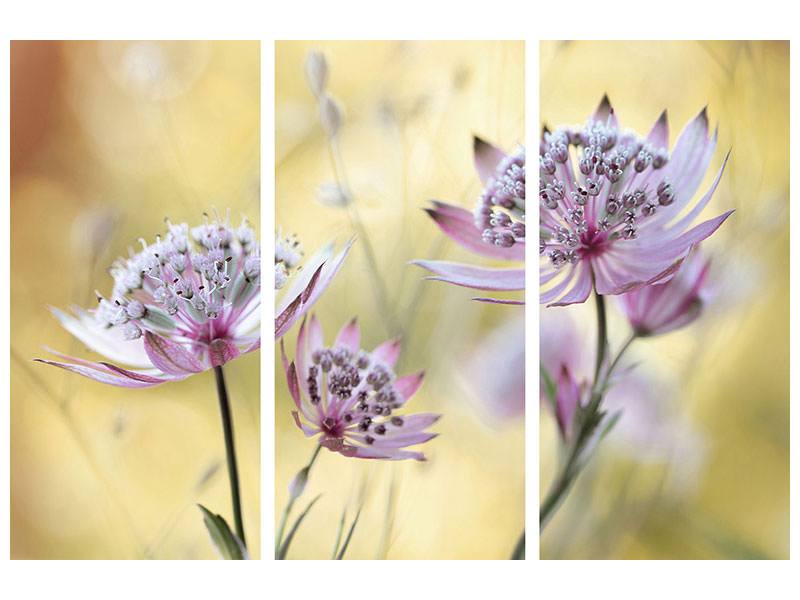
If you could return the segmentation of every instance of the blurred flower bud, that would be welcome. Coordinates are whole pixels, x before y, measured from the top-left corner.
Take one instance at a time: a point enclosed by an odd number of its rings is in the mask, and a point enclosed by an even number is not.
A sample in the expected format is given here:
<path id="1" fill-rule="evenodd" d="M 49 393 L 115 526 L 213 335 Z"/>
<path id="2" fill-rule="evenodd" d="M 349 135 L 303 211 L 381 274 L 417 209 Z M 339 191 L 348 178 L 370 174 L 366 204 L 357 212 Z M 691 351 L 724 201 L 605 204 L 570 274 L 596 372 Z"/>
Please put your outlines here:
<path id="1" fill-rule="evenodd" d="M 301 496 L 306 486 L 308 479 L 309 468 L 308 466 L 301 469 L 289 485 L 290 501 L 295 500 Z"/>
<path id="2" fill-rule="evenodd" d="M 327 93 L 323 93 L 319 99 L 319 109 L 322 126 L 328 136 L 332 138 L 336 136 L 344 119 L 343 110 L 339 102 Z"/>
<path id="3" fill-rule="evenodd" d="M 704 305 L 710 300 L 710 293 L 706 283 L 710 261 L 702 259 L 698 250 L 693 249 L 677 273 L 666 283 L 649 285 L 639 290 L 618 296 L 620 306 L 637 335 L 642 337 L 660 335 L 683 327 L 694 321 L 700 314 Z"/>
<path id="4" fill-rule="evenodd" d="M 328 65 L 324 53 L 317 51 L 312 51 L 307 56 L 304 68 L 307 81 L 310 89 L 314 96 L 318 98 L 324 91 L 327 85 L 328 73 Z"/>
<path id="5" fill-rule="evenodd" d="M 329 181 L 321 184 L 316 191 L 316 201 L 323 205 L 336 208 L 344 208 L 350 203 L 351 199 L 349 194 L 339 183 Z"/>

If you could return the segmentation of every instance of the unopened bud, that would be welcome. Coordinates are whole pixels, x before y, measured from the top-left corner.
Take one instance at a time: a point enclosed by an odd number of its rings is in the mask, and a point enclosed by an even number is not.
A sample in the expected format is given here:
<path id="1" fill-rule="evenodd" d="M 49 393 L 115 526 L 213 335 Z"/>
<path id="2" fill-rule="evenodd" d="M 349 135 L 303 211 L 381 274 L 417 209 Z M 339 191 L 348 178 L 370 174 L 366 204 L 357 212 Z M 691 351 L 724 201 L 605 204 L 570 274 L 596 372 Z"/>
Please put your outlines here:
<path id="1" fill-rule="evenodd" d="M 327 135 L 332 138 L 336 136 L 341 126 L 344 119 L 343 110 L 339 102 L 327 93 L 323 93 L 319 99 L 319 109 L 321 124 Z"/>
<path id="2" fill-rule="evenodd" d="M 289 487 L 290 500 L 295 500 L 301 496 L 306 486 L 308 479 L 309 468 L 304 466 L 297 474 L 290 484 Z"/>
<path id="3" fill-rule="evenodd" d="M 305 73 L 308 84 L 311 91 L 315 97 L 319 97 L 324 91 L 327 85 L 328 73 L 328 65 L 324 53 L 317 51 L 313 51 L 308 54 L 305 63 Z"/>

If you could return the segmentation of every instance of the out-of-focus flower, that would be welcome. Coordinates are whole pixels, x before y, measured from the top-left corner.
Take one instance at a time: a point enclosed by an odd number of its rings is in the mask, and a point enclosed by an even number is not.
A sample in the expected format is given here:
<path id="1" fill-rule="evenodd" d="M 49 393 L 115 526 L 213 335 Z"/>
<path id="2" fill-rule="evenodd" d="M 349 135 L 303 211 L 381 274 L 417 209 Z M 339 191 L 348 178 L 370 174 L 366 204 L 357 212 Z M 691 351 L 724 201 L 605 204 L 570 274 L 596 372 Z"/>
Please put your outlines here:
<path id="1" fill-rule="evenodd" d="M 659 118 L 646 139 L 633 132 L 622 131 L 608 99 L 605 95 L 599 107 L 581 130 L 562 126 L 551 133 L 545 130 L 540 148 L 540 285 L 553 284 L 540 295 L 540 302 L 556 306 L 584 302 L 594 287 L 598 294 L 621 294 L 672 277 L 691 247 L 711 235 L 733 211 L 729 211 L 687 230 L 712 197 L 727 162 L 727 157 L 708 192 L 681 218 L 672 222 L 689 205 L 702 180 L 715 150 L 718 134 L 708 137 L 708 120 L 705 109 L 682 131 L 670 157 L 667 150 L 668 134 L 666 111 Z M 574 157 L 569 147 L 575 146 Z"/>
<path id="2" fill-rule="evenodd" d="M 336 276 L 354 240 L 352 237 L 342 250 L 332 259 L 334 243 L 329 243 L 314 255 L 299 269 L 299 265 L 302 258 L 302 246 L 299 240 L 293 235 L 283 237 L 280 233 L 276 236 L 275 249 L 275 290 L 283 289 L 290 280 L 290 282 L 276 308 L 275 327 L 275 339 L 282 337 L 300 317 L 304 315 Z"/>
<path id="3" fill-rule="evenodd" d="M 474 155 L 478 173 L 485 186 L 479 197 L 473 213 L 454 205 L 433 201 L 434 207 L 426 211 L 446 234 L 464 248 L 488 258 L 513 261 L 524 261 L 525 253 L 525 149 L 521 148 L 513 154 L 506 154 L 489 143 L 474 137 Z M 455 262 L 418 260 L 413 262 L 434 273 L 429 279 L 439 280 L 471 288 L 496 291 L 505 290 L 520 290 L 525 288 L 525 268 L 501 269 L 479 267 Z M 474 298 L 479 301 L 522 305 L 522 301 Z"/>
<path id="4" fill-rule="evenodd" d="M 475 350 L 459 364 L 459 372 L 463 373 L 464 379 L 469 388 L 482 402 L 488 418 L 512 419 L 524 416 L 525 406 L 525 337 L 524 314 L 511 313 L 511 317 L 487 335 Z"/>
<path id="5" fill-rule="evenodd" d="M 571 318 L 562 311 L 550 311 L 540 314 L 540 362 L 549 382 L 544 377 L 540 378 L 540 398 L 553 408 L 560 432 L 564 439 L 568 438 L 576 407 L 589 388 L 588 374 L 590 368 L 587 354 L 583 351 L 584 345 Z M 548 382 L 556 387 L 551 390 L 547 390 Z M 550 393 L 555 395 L 551 398 L 547 398 Z"/>
<path id="6" fill-rule="evenodd" d="M 218 220 L 190 229 L 187 224 L 173 225 L 169 222 L 167 235 L 149 246 L 141 239 L 143 250 L 117 262 L 111 268 L 115 288 L 108 299 L 98 294 L 99 306 L 91 312 L 75 307 L 76 318 L 56 309 L 51 309 L 64 327 L 88 347 L 110 359 L 140 369 L 132 371 L 104 361 L 95 363 L 53 352 L 70 363 L 35 359 L 105 383 L 123 387 L 147 387 L 183 378 L 226 363 L 242 354 L 260 348 L 260 250 L 255 234 L 245 221 L 237 230 Z"/>
<path id="7" fill-rule="evenodd" d="M 677 274 L 665 283 L 657 283 L 626 294 L 617 296 L 621 309 L 628 319 L 636 335 L 642 337 L 660 335 L 688 325 L 699 317 L 703 307 L 709 300 L 710 292 L 706 284 L 710 263 L 701 257 L 698 250 L 694 249 L 684 262 Z"/>
<path id="8" fill-rule="evenodd" d="M 309 438 L 320 434 L 320 445 L 349 457 L 390 459 L 395 460 L 407 459 L 426 460 L 422 452 L 403 450 L 409 446 L 424 443 L 439 435 L 423 431 L 439 419 L 441 415 L 431 414 L 398 415 L 396 411 L 401 409 L 422 383 L 424 371 L 398 378 L 392 370 L 400 352 L 400 339 L 392 339 L 369 352 L 359 349 L 359 328 L 354 318 L 341 329 L 332 347 L 324 347 L 322 328 L 313 314 L 307 328 L 305 319 L 299 330 L 295 361 L 289 363 L 281 341 L 281 351 L 289 389 L 297 407 L 292 413 L 299 428 Z"/>

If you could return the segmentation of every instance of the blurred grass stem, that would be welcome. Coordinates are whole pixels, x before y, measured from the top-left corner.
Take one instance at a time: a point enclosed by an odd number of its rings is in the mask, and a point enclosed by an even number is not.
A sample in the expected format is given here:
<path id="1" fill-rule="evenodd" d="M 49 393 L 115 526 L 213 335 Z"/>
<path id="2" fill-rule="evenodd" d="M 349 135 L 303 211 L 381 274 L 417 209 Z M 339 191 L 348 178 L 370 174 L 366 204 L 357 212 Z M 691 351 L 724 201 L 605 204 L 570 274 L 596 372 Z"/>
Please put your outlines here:
<path id="1" fill-rule="evenodd" d="M 232 500 L 233 511 L 236 534 L 242 543 L 246 547 L 241 507 L 241 503 L 238 472 L 234 442 L 233 425 L 231 416 L 230 405 L 223 372 L 221 366 L 215 366 L 214 371 L 222 421 L 225 442 L 227 463 Z"/>
<path id="2" fill-rule="evenodd" d="M 387 288 L 381 275 L 376 256 L 367 231 L 362 221 L 346 175 L 337 137 L 331 137 L 329 147 L 334 171 L 337 182 L 349 199 L 347 203 L 347 214 L 364 250 L 375 286 L 379 311 L 386 319 L 387 332 L 391 335 L 397 335 L 401 333 L 401 329 L 394 316 L 389 304 Z"/>

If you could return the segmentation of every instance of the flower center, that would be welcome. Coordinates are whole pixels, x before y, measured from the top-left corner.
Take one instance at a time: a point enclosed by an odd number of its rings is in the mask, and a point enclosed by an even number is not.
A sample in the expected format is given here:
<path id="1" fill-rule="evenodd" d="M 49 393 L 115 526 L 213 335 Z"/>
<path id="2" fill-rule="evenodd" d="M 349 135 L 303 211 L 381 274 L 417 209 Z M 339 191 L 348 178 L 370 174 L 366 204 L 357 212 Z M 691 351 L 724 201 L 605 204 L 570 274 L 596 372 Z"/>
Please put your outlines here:
<path id="1" fill-rule="evenodd" d="M 620 133 L 609 116 L 606 122 L 590 120 L 582 130 L 560 129 L 553 133 L 545 132 L 540 147 L 540 232 L 539 253 L 547 255 L 556 269 L 568 263 L 573 264 L 582 258 L 600 254 L 613 243 L 637 238 L 643 221 L 654 214 L 659 207 L 670 206 L 675 200 L 675 192 L 669 180 L 659 176 L 658 172 L 668 161 L 667 151 L 654 146 L 634 133 Z M 578 172 L 573 169 L 573 159 L 577 162 Z"/>
<path id="2" fill-rule="evenodd" d="M 136 339 L 142 336 L 144 330 L 162 331 L 188 342 L 207 344 L 217 338 L 227 338 L 229 333 L 242 319 L 258 309 L 260 302 L 260 259 L 258 243 L 254 233 L 244 220 L 238 231 L 228 227 L 226 222 L 209 223 L 207 218 L 206 223 L 190 230 L 187 224 L 173 225 L 167 219 L 168 231 L 164 238 L 157 236 L 156 243 L 149 245 L 141 239 L 143 250 L 125 259 L 118 259 L 110 269 L 115 282 L 110 301 L 98 294 L 99 303 L 94 316 L 102 326 L 122 326 L 125 339 Z"/>

